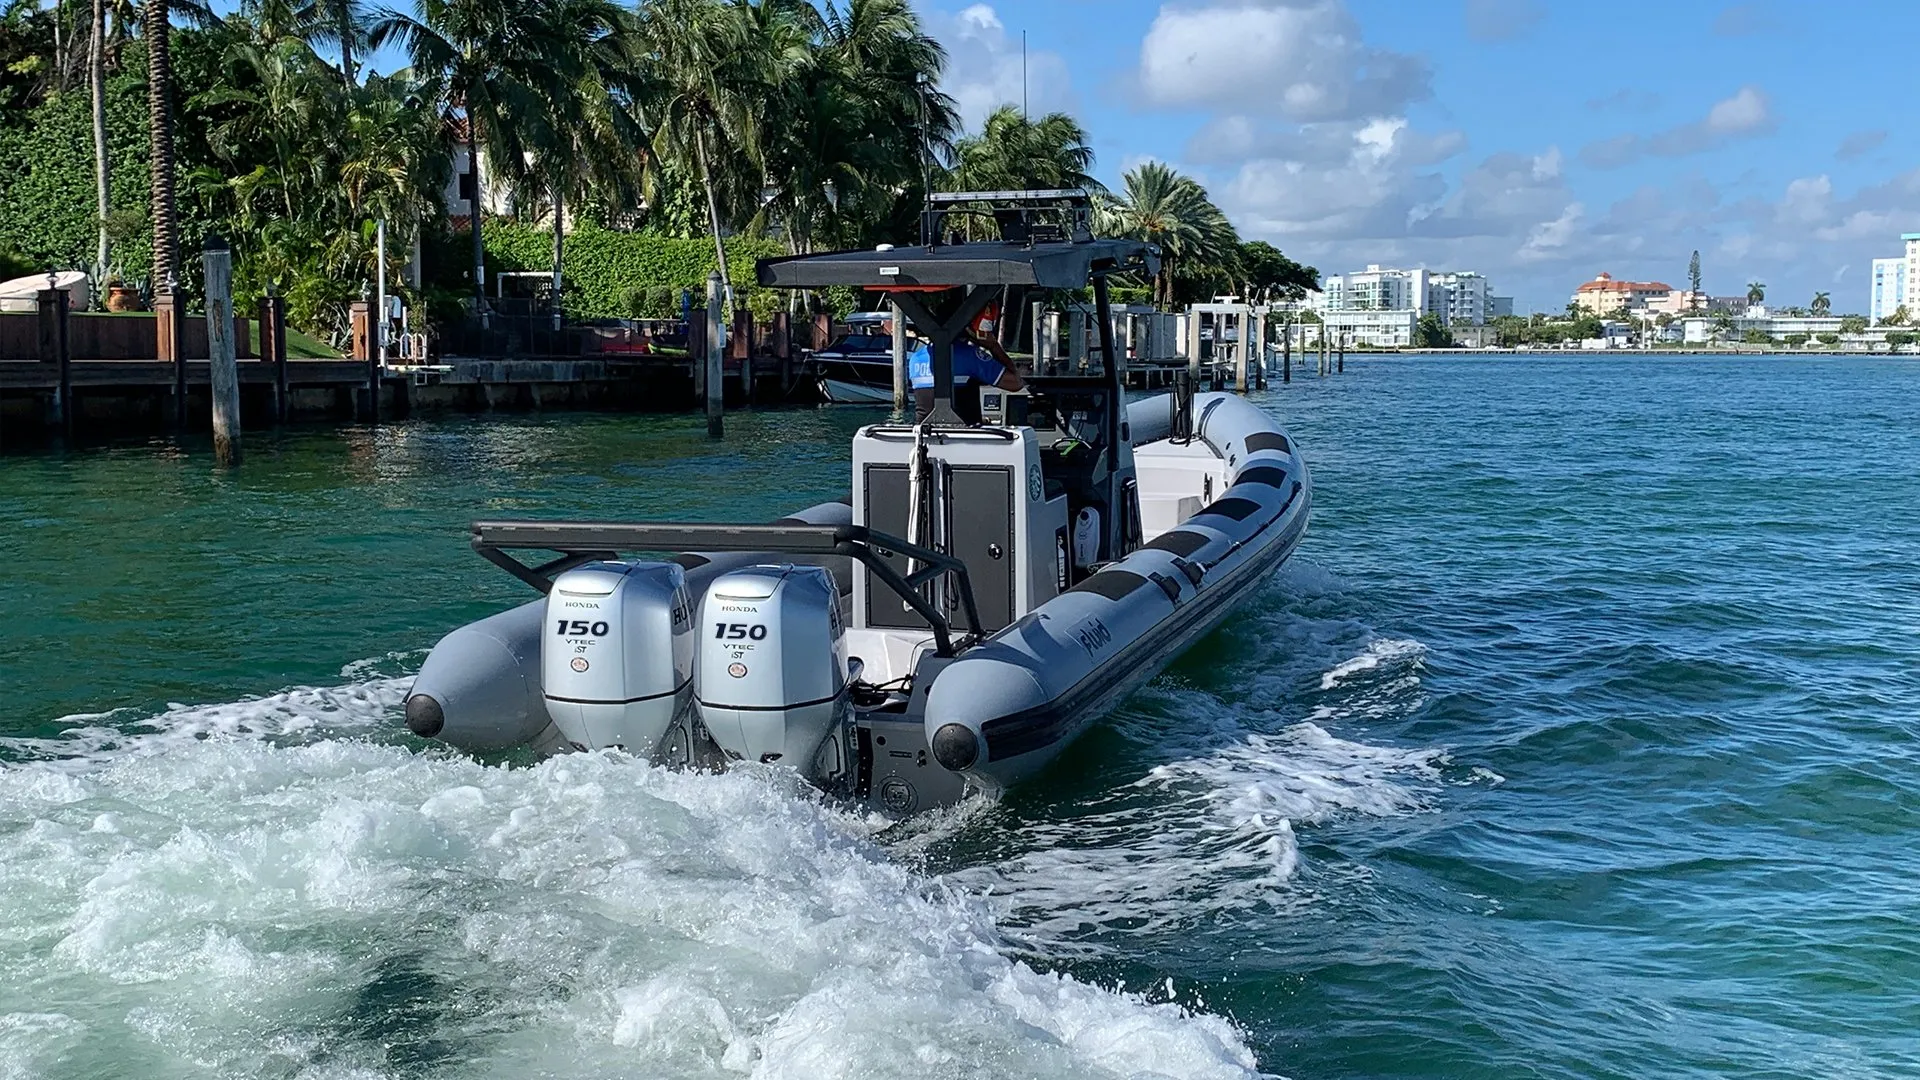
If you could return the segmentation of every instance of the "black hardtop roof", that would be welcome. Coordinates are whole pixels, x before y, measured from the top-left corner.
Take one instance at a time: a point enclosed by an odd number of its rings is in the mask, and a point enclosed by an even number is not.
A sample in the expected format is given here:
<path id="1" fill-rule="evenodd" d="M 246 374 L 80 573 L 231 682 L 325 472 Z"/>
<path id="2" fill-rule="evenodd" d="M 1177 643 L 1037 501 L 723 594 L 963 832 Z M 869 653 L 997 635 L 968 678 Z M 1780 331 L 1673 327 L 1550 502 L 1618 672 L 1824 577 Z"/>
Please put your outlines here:
<path id="1" fill-rule="evenodd" d="M 994 241 L 952 245 L 906 246 L 882 250 L 857 250 L 759 260 L 756 275 L 760 286 L 780 288 L 814 288 L 841 286 L 880 288 L 944 286 L 996 286 L 1017 285 L 1062 289 L 1084 288 L 1097 275 L 1133 268 L 1152 274 L 1158 253 L 1144 243 L 1124 240 L 1100 239 L 1078 242 L 1049 242 L 1028 244 Z"/>

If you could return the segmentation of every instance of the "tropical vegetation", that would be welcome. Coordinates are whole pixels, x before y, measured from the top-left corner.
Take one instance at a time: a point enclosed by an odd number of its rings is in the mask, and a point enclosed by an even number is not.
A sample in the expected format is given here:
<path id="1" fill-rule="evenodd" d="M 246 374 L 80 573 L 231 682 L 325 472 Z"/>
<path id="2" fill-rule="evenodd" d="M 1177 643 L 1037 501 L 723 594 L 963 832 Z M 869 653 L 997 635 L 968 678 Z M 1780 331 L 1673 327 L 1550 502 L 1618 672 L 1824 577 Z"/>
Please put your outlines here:
<path id="1" fill-rule="evenodd" d="M 948 59 L 907 0 L 491 0 L 423 0 L 397 11 L 356 0 L 242 0 L 217 12 L 197 0 L 0 1 L 0 152 L 13 166 L 0 176 L 0 265 L 80 266 L 151 292 L 196 289 L 193 254 L 213 232 L 232 242 L 237 291 L 284 295 L 293 325 L 338 337 L 350 302 L 368 293 L 384 253 L 389 286 L 449 317 L 488 305 L 489 268 L 551 270 L 558 300 L 584 315 L 669 309 L 665 291 L 690 288 L 718 268 L 737 299 L 761 307 L 736 252 L 814 251 L 912 239 L 928 191 L 1079 187 L 1095 192 L 1100 229 L 1158 244 L 1165 256 L 1159 275 L 1134 287 L 1164 305 L 1225 292 L 1297 298 L 1319 278 L 1267 243 L 1243 241 L 1197 181 L 1155 161 L 1131 169 L 1112 193 L 1097 182 L 1091 138 L 1073 116 L 1000 107 L 969 133 L 940 83 Z M 367 65 L 375 49 L 407 66 L 384 74 Z M 482 208 L 487 228 L 471 228 L 470 207 Z"/>

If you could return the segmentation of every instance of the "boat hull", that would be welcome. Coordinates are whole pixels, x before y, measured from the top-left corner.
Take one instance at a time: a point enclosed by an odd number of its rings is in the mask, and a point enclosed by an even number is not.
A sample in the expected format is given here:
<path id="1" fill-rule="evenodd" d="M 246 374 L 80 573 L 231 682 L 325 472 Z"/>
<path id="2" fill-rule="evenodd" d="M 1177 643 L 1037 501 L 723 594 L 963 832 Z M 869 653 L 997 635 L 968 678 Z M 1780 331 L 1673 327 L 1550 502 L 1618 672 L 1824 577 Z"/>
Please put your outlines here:
<path id="1" fill-rule="evenodd" d="M 1310 512 L 1311 484 L 1304 463 L 1272 420 L 1240 397 L 1203 394 L 1196 399 L 1197 437 L 1232 469 L 1232 480 L 1210 504 L 1144 546 L 1030 613 L 940 671 L 928 695 L 924 731 L 937 761 L 985 791 L 1000 791 L 1040 771 L 1089 727 L 1217 626 L 1294 551 L 1304 534 Z M 1157 434 L 1152 416 L 1141 416 L 1135 438 Z"/>
<path id="2" fill-rule="evenodd" d="M 935 656 L 927 630 L 868 628 L 871 669 L 889 672 L 864 686 L 879 698 L 854 707 L 842 748 L 860 765 L 838 789 L 898 816 L 959 800 L 968 792 L 998 793 L 1043 771 L 1073 741 L 1220 624 L 1295 551 L 1308 526 L 1312 485 L 1304 461 L 1272 418 L 1240 397 L 1216 393 L 1195 398 L 1193 438 L 1172 441 L 1169 397 L 1135 403 L 1128 412 L 1130 462 L 1138 481 L 1144 543 L 954 657 Z M 472 752 L 525 746 L 543 753 L 565 752 L 571 745 L 551 722 L 541 691 L 541 644 L 545 602 L 536 600 L 455 631 L 434 648 L 410 693 L 406 716 L 414 732 Z M 689 599 L 698 605 L 711 583 L 730 570 L 760 563 L 818 563 L 831 570 L 839 585 L 844 619 L 854 574 L 847 557 L 739 552 L 678 555 Z M 675 723 L 682 740 L 667 739 L 657 756 L 668 764 L 719 762 L 699 723 Z M 852 507 L 836 501 L 781 519 L 784 524 L 842 525 L 852 523 Z"/>
<path id="3" fill-rule="evenodd" d="M 831 404 L 892 404 L 892 364 L 890 356 L 844 355 L 823 355 L 816 355 L 815 362 L 822 396 Z"/>

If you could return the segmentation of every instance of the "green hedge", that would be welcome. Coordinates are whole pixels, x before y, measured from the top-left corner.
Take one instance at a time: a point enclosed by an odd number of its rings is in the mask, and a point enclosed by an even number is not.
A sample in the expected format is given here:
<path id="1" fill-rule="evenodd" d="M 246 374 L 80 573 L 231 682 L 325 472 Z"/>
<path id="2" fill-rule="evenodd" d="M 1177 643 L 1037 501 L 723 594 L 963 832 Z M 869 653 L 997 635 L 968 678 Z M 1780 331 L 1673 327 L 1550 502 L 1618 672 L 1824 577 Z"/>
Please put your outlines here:
<path id="1" fill-rule="evenodd" d="M 93 261 L 97 238 L 93 168 L 90 95 L 83 89 L 55 95 L 32 111 L 0 126 L 0 248 L 10 250 L 40 268 L 87 268 Z M 148 221 L 149 187 L 145 87 L 141 77 L 125 73 L 109 80 L 107 109 L 111 202 L 116 233 L 113 260 L 129 277 L 144 278 L 151 266 L 151 231 Z"/>
<path id="2" fill-rule="evenodd" d="M 585 316 L 678 317 L 680 290 L 691 290 L 698 304 L 715 263 L 712 240 L 669 238 L 650 233 L 615 232 L 583 221 L 563 238 L 565 306 L 570 313 Z M 489 274 L 516 271 L 548 271 L 551 267 L 552 233 L 545 228 L 500 220 L 486 222 L 483 232 Z M 775 240 L 729 237 L 727 243 L 729 275 L 737 295 L 762 318 L 785 306 L 784 294 L 753 286 L 755 260 L 786 254 L 785 246 Z M 435 284 L 445 288 L 469 288 L 470 239 L 464 232 L 440 238 L 432 253 L 430 271 Z"/>

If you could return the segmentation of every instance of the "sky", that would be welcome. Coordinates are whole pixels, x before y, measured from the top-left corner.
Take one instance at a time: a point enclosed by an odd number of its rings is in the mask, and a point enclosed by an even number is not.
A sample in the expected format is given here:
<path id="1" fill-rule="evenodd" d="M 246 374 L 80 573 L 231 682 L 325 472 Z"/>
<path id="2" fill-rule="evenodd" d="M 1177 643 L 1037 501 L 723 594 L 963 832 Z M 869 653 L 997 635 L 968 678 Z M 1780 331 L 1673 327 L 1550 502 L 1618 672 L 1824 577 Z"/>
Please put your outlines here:
<path id="1" fill-rule="evenodd" d="M 1480 271 L 1521 310 L 1562 311 L 1576 286 L 1601 272 L 1685 288 L 1690 252 L 1699 250 L 1708 293 L 1733 296 L 1762 281 L 1770 304 L 1807 306 L 1816 291 L 1830 291 L 1835 312 L 1866 311 L 1871 259 L 1902 254 L 1901 232 L 1920 231 L 1920 141 L 1899 116 L 1920 104 L 1905 54 L 1920 37 L 1920 4 L 1909 0 L 1836 0 L 1829 2 L 1682 0 L 1636 8 L 1545 0 L 1035 0 L 971 4 L 914 0 L 929 30 L 950 52 L 945 85 L 971 126 L 998 104 L 1022 100 L 1021 33 L 1027 36 L 1025 91 L 1030 112 L 1068 110 L 1088 129 L 1098 157 L 1095 174 L 1114 187 L 1128 167 L 1156 158 L 1198 178 L 1239 229 L 1331 274 L 1376 264 Z"/>

